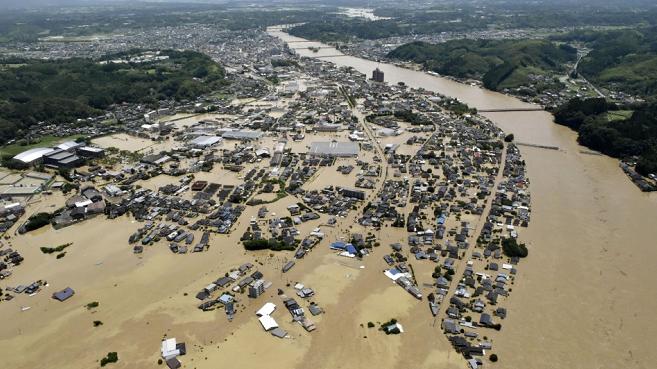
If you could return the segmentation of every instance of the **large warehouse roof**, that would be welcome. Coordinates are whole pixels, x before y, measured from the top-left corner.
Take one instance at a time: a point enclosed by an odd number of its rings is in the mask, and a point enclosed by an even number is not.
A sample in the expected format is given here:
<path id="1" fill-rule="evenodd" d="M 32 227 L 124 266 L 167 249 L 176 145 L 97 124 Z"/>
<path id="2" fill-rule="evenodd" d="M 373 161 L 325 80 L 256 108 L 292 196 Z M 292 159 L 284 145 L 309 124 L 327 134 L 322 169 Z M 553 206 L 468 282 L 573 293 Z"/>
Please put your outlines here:
<path id="1" fill-rule="evenodd" d="M 354 142 L 347 142 L 330 141 L 326 142 L 315 142 L 311 143 L 311 147 L 309 152 L 311 155 L 332 156 L 356 156 L 359 151 L 359 145 Z"/>
<path id="2" fill-rule="evenodd" d="M 18 160 L 24 163 L 30 163 L 41 158 L 45 155 L 56 150 L 50 148 L 34 148 L 23 152 L 13 157 L 13 159 Z"/>
<path id="3" fill-rule="evenodd" d="M 75 149 L 79 147 L 83 146 L 82 143 L 80 143 L 73 141 L 67 141 L 58 145 L 57 148 L 61 149 L 62 150 L 68 150 Z"/>
<path id="4" fill-rule="evenodd" d="M 205 136 L 200 136 L 196 138 L 191 141 L 191 144 L 198 147 L 204 147 L 211 146 L 221 141 L 221 137 L 215 136 L 209 136 L 203 135 Z"/>
<path id="5" fill-rule="evenodd" d="M 240 131 L 227 131 L 222 134 L 222 137 L 226 139 L 249 140 L 253 140 L 261 138 L 264 133 L 256 131 L 238 130 Z"/>

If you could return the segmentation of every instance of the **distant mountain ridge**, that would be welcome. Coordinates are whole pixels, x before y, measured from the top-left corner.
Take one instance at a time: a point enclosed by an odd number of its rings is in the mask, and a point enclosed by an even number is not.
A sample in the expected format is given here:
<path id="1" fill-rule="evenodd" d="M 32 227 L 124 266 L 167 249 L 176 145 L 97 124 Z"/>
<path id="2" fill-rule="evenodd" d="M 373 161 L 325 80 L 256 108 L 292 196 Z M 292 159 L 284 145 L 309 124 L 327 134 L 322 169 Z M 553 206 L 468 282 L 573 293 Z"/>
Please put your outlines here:
<path id="1" fill-rule="evenodd" d="M 470 78 L 481 79 L 486 87 L 492 90 L 517 87 L 527 82 L 528 74 L 542 74 L 548 71 L 564 71 L 564 63 L 575 60 L 578 52 L 572 47 L 565 45 L 558 46 L 548 40 L 476 40 L 460 39 L 438 44 L 432 44 L 424 42 L 415 42 L 403 45 L 390 52 L 388 56 L 392 58 L 410 61 L 422 64 L 428 70 L 459 78 Z"/>

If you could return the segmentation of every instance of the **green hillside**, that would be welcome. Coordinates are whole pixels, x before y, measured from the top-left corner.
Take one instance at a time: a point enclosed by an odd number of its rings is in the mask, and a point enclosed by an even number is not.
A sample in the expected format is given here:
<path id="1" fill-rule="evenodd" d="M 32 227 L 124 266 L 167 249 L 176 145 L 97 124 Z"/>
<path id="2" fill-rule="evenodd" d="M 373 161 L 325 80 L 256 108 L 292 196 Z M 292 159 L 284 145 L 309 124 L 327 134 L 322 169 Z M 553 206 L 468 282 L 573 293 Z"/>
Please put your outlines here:
<path id="1" fill-rule="evenodd" d="M 657 95 L 657 27 L 628 30 L 619 30 L 604 32 L 585 31 L 573 33 L 559 38 L 562 40 L 583 42 L 593 50 L 583 58 L 579 66 L 579 72 L 595 84 L 606 88 L 644 96 L 650 96 Z"/>
<path id="2" fill-rule="evenodd" d="M 576 50 L 569 46 L 565 45 L 558 46 L 549 41 L 541 40 L 454 40 L 439 44 L 431 44 L 423 42 L 416 42 L 403 45 L 388 53 L 389 57 L 423 64 L 425 68 L 441 74 L 462 78 L 472 78 L 481 79 L 486 87 L 493 90 L 517 87 L 529 82 L 528 74 L 545 74 L 550 71 L 565 71 L 564 63 L 576 60 Z"/>
<path id="3" fill-rule="evenodd" d="M 111 104 L 126 102 L 131 103 L 152 103 L 164 99 L 192 99 L 200 95 L 217 89 L 225 83 L 224 70 L 205 55 L 193 52 L 163 51 L 160 55 L 169 59 L 136 63 L 112 63 L 102 64 L 98 61 L 79 58 L 53 61 L 33 60 L 15 60 L 0 62 L 0 141 L 6 141 L 19 136 L 25 128 L 42 121 L 54 123 L 65 123 L 92 116 L 98 115 Z M 130 58 L 134 54 L 124 54 L 107 57 L 111 59 Z"/>
<path id="4" fill-rule="evenodd" d="M 657 172 L 657 103 L 636 106 L 632 114 L 626 110 L 621 110 L 616 106 L 607 102 L 601 98 L 583 100 L 579 99 L 574 99 L 556 109 L 554 115 L 557 123 L 570 127 L 578 132 L 578 141 L 583 145 L 611 156 L 622 158 L 637 156 L 638 158 L 636 169 L 640 174 L 646 175 Z M 623 120 L 623 115 L 628 117 Z"/>

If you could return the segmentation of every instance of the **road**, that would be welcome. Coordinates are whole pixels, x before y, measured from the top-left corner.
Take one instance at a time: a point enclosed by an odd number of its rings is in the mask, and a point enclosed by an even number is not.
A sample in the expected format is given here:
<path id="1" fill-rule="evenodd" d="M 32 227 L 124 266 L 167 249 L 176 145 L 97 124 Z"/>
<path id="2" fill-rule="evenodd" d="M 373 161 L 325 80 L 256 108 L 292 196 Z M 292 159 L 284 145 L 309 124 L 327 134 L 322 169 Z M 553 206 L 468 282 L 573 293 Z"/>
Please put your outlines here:
<path id="1" fill-rule="evenodd" d="M 495 192 L 499 184 L 502 183 L 506 156 L 507 145 L 505 142 L 501 156 L 499 169 L 493 186 L 491 195 L 488 196 L 482 215 L 478 221 L 473 233 L 469 236 L 468 240 L 469 246 L 463 257 L 455 262 L 454 267 L 454 279 L 451 281 L 449 289 L 441 305 L 439 312 L 436 317 L 436 320 L 441 321 L 446 314 L 447 307 L 452 296 L 454 296 L 459 281 L 464 272 L 467 262 L 471 259 L 473 251 L 476 247 L 476 242 L 481 232 L 491 208 Z"/>
<path id="2" fill-rule="evenodd" d="M 587 85 L 597 93 L 599 97 L 606 98 L 606 96 L 595 86 L 589 81 L 580 73 L 578 71 L 578 77 L 584 81 Z M 572 71 L 577 71 L 579 63 L 586 54 L 578 53 L 578 59 L 574 66 Z"/>

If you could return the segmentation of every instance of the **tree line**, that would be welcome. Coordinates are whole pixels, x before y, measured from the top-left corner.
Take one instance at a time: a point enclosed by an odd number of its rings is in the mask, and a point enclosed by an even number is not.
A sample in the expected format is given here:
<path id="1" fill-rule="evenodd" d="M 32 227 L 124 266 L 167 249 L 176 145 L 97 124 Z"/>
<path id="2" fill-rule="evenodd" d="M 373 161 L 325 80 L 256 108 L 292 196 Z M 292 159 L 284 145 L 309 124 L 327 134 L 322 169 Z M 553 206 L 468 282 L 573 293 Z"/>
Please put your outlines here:
<path id="1" fill-rule="evenodd" d="M 626 119 L 610 120 L 607 113 L 621 108 L 601 98 L 589 99 L 576 98 L 559 107 L 553 112 L 557 123 L 570 127 L 578 132 L 578 141 L 583 145 L 611 156 L 621 158 L 637 158 L 636 171 L 644 176 L 653 173 L 657 173 L 657 103 L 650 103 L 633 106 L 623 107 L 633 109 L 633 113 Z"/>
<path id="2" fill-rule="evenodd" d="M 109 63 L 103 64 L 97 60 L 78 58 L 59 60 L 23 60 L 20 67 L 0 69 L 0 139 L 4 142 L 22 136 L 30 126 L 43 121 L 51 123 L 68 123 L 80 118 L 85 118 L 99 115 L 111 105 L 122 103 L 137 103 L 154 104 L 158 101 L 167 99 L 190 100 L 202 94 L 219 89 L 226 84 L 223 68 L 204 55 L 196 52 L 186 51 L 164 51 L 159 54 L 170 59 L 143 63 Z M 108 56 L 106 60 L 128 57 L 136 52 Z"/>
<path id="3" fill-rule="evenodd" d="M 549 40 L 533 40 L 529 39 L 511 40 L 476 40 L 460 39 L 438 44 L 432 44 L 424 42 L 414 42 L 403 45 L 390 52 L 388 56 L 392 58 L 412 61 L 423 65 L 425 69 L 445 75 L 453 76 L 459 78 L 474 78 L 482 80 L 486 88 L 496 90 L 508 87 L 515 87 L 529 82 L 526 77 L 530 69 L 535 74 L 537 70 L 546 73 L 550 71 L 564 71 L 564 63 L 575 60 L 578 52 L 572 47 L 565 44 L 557 45 Z"/>

